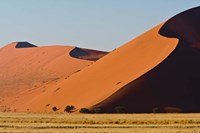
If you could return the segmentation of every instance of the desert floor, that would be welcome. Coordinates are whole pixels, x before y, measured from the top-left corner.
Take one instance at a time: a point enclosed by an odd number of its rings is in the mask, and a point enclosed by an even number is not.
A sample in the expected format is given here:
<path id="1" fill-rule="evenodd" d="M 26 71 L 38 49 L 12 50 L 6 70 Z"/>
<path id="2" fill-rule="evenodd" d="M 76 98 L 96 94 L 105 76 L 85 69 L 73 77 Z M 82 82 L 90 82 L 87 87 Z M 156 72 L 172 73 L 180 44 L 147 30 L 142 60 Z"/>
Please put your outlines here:
<path id="1" fill-rule="evenodd" d="M 200 114 L 69 114 L 41 113 L 0 113 L 0 132 L 66 132 L 71 133 L 69 132 L 75 133 L 74 132 L 78 133 L 93 132 L 100 133 L 104 132 L 115 133 L 121 132 L 126 133 L 130 132 L 143 133 L 186 133 L 190 132 L 195 133 L 200 133 Z"/>

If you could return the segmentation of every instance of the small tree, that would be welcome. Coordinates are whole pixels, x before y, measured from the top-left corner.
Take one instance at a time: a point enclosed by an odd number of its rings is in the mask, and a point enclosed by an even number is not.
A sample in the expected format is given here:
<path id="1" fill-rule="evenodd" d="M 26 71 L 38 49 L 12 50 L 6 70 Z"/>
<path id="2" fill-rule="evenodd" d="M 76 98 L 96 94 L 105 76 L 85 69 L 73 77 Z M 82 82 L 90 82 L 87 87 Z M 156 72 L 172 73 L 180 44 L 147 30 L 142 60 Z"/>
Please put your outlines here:
<path id="1" fill-rule="evenodd" d="M 90 113 L 92 112 L 88 109 L 86 108 L 82 108 L 78 111 L 81 113 Z"/>
<path id="2" fill-rule="evenodd" d="M 116 113 L 125 113 L 126 111 L 124 107 L 122 106 L 116 106 L 115 109 Z"/>
<path id="3" fill-rule="evenodd" d="M 64 110 L 65 112 L 72 113 L 75 109 L 76 108 L 72 105 L 67 105 Z"/>
<path id="4" fill-rule="evenodd" d="M 101 108 L 95 108 L 93 109 L 94 113 L 102 113 L 103 112 Z"/>
<path id="5" fill-rule="evenodd" d="M 54 112 L 58 110 L 56 106 L 52 107 L 52 109 Z"/>

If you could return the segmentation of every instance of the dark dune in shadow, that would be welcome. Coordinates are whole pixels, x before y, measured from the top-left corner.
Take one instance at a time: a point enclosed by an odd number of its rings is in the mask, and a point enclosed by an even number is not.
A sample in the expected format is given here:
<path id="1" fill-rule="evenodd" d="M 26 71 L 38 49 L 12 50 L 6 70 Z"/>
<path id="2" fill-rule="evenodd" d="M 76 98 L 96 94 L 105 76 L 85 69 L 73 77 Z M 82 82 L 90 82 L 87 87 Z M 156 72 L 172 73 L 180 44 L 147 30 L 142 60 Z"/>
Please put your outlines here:
<path id="1" fill-rule="evenodd" d="M 75 47 L 69 54 L 70 56 L 76 58 L 80 59 L 87 60 L 95 61 L 101 58 L 107 54 L 109 53 L 107 52 L 95 50 L 86 49 Z"/>
<path id="2" fill-rule="evenodd" d="M 160 29 L 159 34 L 164 35 L 162 36 L 177 38 L 182 42 L 183 42 L 186 44 L 192 46 L 190 47 L 200 48 L 200 7 L 196 7 L 196 8 L 191 9 L 184 12 L 175 16 L 166 22 L 164 26 Z"/>
<path id="3" fill-rule="evenodd" d="M 37 46 L 32 44 L 28 42 L 17 42 L 16 46 L 14 47 L 17 48 L 28 48 L 37 47 Z"/>
<path id="4" fill-rule="evenodd" d="M 139 78 L 131 82 L 123 87 L 115 93 L 103 101 L 93 107 L 100 107 L 106 112 L 114 112 L 114 107 L 119 106 L 125 107 L 127 112 L 133 112 L 140 113 L 151 112 L 155 108 L 159 108 L 159 112 L 171 112 L 166 108 L 177 108 L 181 112 L 200 112 L 200 60 L 200 6 L 186 11 L 177 15 L 166 22 L 160 30 L 159 34 L 163 36 L 177 38 L 180 40 L 175 50 L 160 64 Z"/>

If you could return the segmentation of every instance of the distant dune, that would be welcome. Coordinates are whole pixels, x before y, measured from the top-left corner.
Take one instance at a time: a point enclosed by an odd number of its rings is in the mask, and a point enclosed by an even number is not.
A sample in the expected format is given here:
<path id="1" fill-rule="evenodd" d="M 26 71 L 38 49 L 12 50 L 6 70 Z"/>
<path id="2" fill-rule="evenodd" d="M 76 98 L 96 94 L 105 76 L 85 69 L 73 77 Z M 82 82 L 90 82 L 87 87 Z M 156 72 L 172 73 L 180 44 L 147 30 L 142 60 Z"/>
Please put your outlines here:
<path id="1" fill-rule="evenodd" d="M 109 53 L 101 51 L 85 49 L 76 47 L 64 46 L 54 46 L 40 47 L 27 43 L 12 43 L 0 49 L 0 79 L 0 100 L 1 110 L 8 110 L 20 112 L 52 112 L 52 107 L 56 106 L 59 110 L 57 111 L 63 111 L 66 105 L 74 105 L 77 110 L 83 107 L 93 109 L 97 107 L 108 113 L 115 112 L 114 107 L 121 106 L 125 108 L 126 112 L 144 113 L 145 112 L 200 112 L 200 99 L 198 95 L 200 94 L 200 86 L 199 82 L 200 76 L 200 18 L 200 6 L 181 13 L 148 31 L 124 45 Z M 16 49 L 17 46 L 23 48 Z"/>
<path id="2" fill-rule="evenodd" d="M 23 100 L 19 104 L 26 103 L 23 101 L 27 101 L 30 99 L 20 99 L 27 95 L 32 94 L 34 96 L 29 98 L 35 97 L 40 93 L 44 93 L 46 90 L 48 85 L 51 84 L 55 85 L 58 81 L 62 79 L 66 79 L 75 73 L 88 66 L 94 62 L 87 60 L 82 60 L 71 57 L 69 54 L 76 47 L 66 46 L 51 46 L 37 47 L 34 45 L 27 42 L 17 42 L 15 43 L 11 43 L 0 49 L 0 88 L 1 94 L 0 92 L 0 97 L 1 111 L 11 107 L 12 108 L 14 103 L 18 101 Z M 39 92 L 36 91 L 39 90 Z"/>

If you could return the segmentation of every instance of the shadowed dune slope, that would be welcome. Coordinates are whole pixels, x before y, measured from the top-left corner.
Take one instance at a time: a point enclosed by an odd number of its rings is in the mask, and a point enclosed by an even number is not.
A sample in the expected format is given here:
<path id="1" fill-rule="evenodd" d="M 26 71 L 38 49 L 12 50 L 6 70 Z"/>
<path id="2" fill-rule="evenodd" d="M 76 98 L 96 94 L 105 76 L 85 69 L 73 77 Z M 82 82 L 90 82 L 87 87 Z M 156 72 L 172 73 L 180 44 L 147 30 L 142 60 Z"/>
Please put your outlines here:
<path id="1" fill-rule="evenodd" d="M 128 112 L 152 112 L 152 108 L 158 108 L 160 112 L 171 112 L 167 109 L 170 107 L 176 108 L 183 112 L 200 112 L 200 86 L 199 82 L 200 78 L 200 28 L 200 8 L 198 7 L 184 12 L 177 15 L 169 20 L 163 25 L 159 31 L 161 35 L 168 37 L 178 38 L 179 42 L 176 48 L 162 63 L 139 78 L 131 82 L 123 87 L 111 96 L 105 100 L 95 106 L 100 106 L 108 112 L 113 112 L 113 107 L 120 105 L 125 107 Z"/>
<path id="2" fill-rule="evenodd" d="M 101 58 L 107 54 L 109 53 L 107 52 L 94 50 L 86 49 L 75 47 L 72 51 L 71 50 L 69 54 L 71 54 L 69 55 L 75 58 L 81 59 L 88 60 L 96 61 Z"/>
<path id="3" fill-rule="evenodd" d="M 27 42 L 17 42 L 16 46 L 14 47 L 17 48 L 25 48 L 36 47 L 38 47 L 34 45 Z"/>

